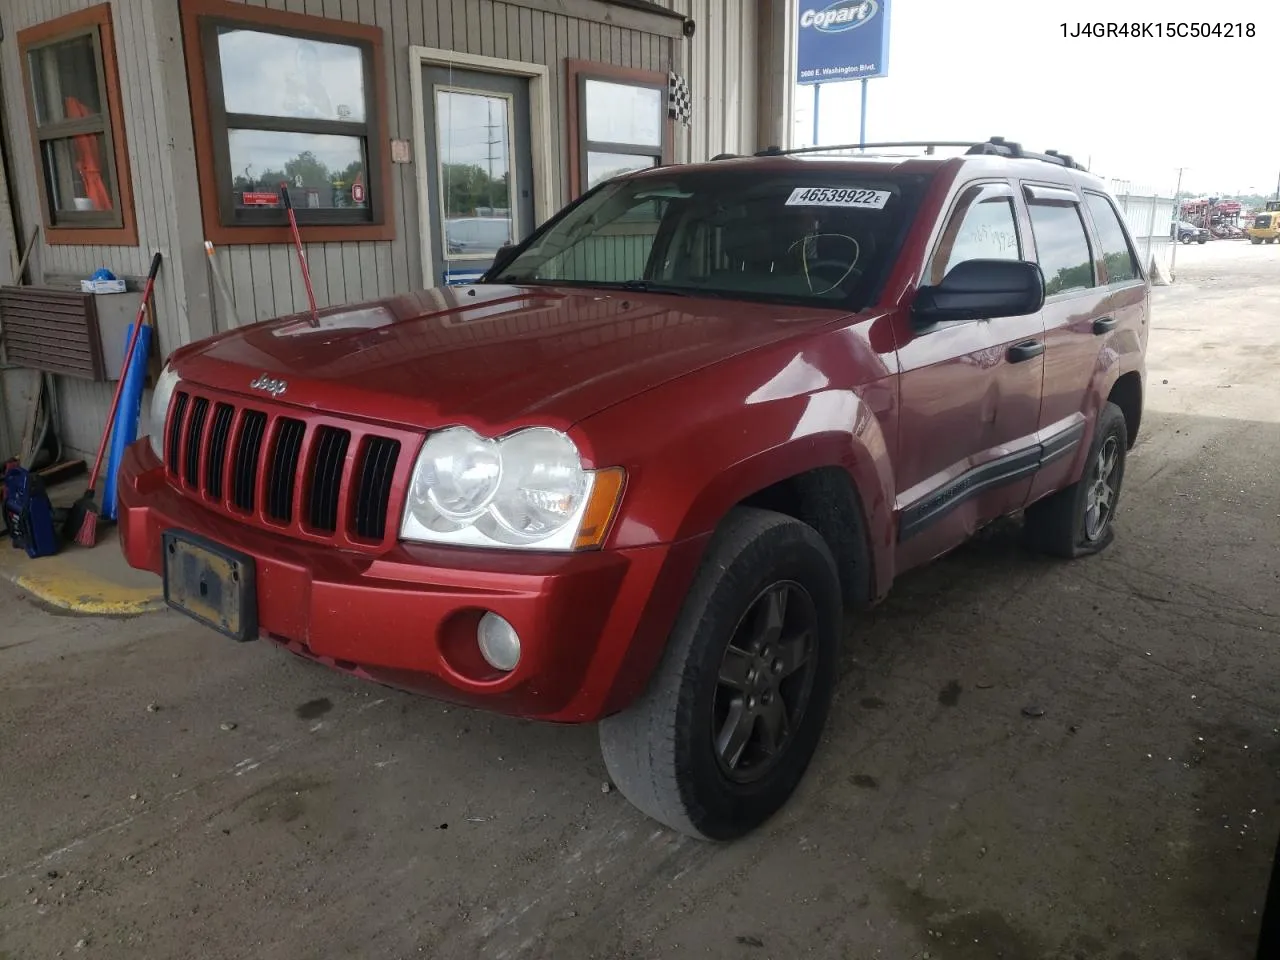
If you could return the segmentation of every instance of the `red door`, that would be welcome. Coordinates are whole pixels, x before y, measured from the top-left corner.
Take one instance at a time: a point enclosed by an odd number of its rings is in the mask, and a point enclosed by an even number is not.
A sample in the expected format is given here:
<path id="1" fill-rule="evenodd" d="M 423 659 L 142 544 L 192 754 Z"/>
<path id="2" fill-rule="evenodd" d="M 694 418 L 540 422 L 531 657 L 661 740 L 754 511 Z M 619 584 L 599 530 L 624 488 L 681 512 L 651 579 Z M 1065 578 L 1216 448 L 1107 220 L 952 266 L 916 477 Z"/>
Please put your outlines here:
<path id="1" fill-rule="evenodd" d="M 1107 290 L 1098 284 L 1101 270 L 1099 254 L 1087 231 L 1077 192 L 1058 186 L 1023 184 L 1036 260 L 1040 265 L 1046 282 L 1046 301 L 1043 309 L 1046 348 L 1043 398 L 1039 422 L 1042 440 L 1050 454 L 1032 486 L 1032 501 L 1073 481 L 1085 444 L 1086 425 L 1093 415 L 1088 407 L 1100 344 L 1096 321 L 1106 316 Z"/>
<path id="2" fill-rule="evenodd" d="M 1039 455 L 1037 435 L 1044 367 L 1043 321 L 1038 314 L 940 324 L 922 330 L 905 317 L 899 332 L 900 408 L 896 474 L 899 517 L 898 571 L 905 570 L 953 548 L 983 524 L 1021 507 L 1026 501 Z M 965 185 L 956 195 L 921 284 L 934 286 L 956 264 L 969 259 L 1023 259 L 1024 244 L 1012 185 L 1004 180 Z"/>

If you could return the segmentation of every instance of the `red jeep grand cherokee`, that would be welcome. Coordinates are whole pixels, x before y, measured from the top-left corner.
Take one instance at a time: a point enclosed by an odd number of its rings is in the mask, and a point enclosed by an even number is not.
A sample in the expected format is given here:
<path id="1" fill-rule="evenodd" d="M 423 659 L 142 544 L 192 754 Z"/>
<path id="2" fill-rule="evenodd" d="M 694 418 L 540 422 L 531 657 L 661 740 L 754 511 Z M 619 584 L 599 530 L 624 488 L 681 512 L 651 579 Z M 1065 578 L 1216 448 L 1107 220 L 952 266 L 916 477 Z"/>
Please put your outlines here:
<path id="1" fill-rule="evenodd" d="M 120 478 L 120 533 L 129 563 L 162 574 L 170 604 L 236 639 L 271 638 L 295 652 L 376 681 L 515 715 L 559 722 L 598 722 L 605 763 L 617 786 L 646 814 L 692 836 L 726 840 L 758 826 L 787 800 L 812 759 L 832 697 L 843 610 L 877 602 L 900 573 L 951 550 L 989 521 L 1024 509 L 1028 539 L 1047 553 L 1073 558 L 1105 547 L 1142 408 L 1149 286 L 1129 235 L 1102 183 L 1068 159 L 993 140 L 955 156 L 803 156 L 778 152 L 629 174 L 595 188 L 511 250 L 474 286 L 431 290 L 242 328 L 175 351 L 153 395 L 155 434 L 130 448 Z"/>

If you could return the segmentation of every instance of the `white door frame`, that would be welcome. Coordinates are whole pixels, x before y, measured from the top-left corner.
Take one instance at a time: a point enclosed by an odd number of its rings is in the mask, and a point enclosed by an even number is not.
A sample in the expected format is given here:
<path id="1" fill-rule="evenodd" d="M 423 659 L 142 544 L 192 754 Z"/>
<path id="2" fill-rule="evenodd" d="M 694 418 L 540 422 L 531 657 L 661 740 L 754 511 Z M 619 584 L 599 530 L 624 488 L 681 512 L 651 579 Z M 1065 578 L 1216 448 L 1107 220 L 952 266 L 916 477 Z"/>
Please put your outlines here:
<path id="1" fill-rule="evenodd" d="M 430 220 L 433 204 L 429 183 L 428 157 L 422 73 L 425 66 L 443 66 L 527 78 L 529 83 L 530 124 L 534 203 L 534 227 L 548 219 L 554 211 L 551 112 L 551 95 L 548 66 L 422 46 L 410 46 L 410 58 L 413 135 L 417 187 L 421 270 L 424 288 L 435 287 Z"/>

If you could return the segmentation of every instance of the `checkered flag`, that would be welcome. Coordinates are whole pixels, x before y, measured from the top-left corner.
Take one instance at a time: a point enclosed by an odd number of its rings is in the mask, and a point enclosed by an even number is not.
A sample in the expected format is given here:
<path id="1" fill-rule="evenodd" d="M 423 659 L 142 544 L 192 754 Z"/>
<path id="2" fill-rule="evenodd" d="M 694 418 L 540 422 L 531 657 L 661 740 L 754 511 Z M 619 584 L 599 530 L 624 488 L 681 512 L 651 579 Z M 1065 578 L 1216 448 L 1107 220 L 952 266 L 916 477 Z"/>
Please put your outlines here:
<path id="1" fill-rule="evenodd" d="M 692 117 L 692 104 L 691 95 L 688 83 L 683 77 L 674 72 L 670 72 L 668 93 L 669 117 L 678 121 L 685 126 L 690 125 Z"/>

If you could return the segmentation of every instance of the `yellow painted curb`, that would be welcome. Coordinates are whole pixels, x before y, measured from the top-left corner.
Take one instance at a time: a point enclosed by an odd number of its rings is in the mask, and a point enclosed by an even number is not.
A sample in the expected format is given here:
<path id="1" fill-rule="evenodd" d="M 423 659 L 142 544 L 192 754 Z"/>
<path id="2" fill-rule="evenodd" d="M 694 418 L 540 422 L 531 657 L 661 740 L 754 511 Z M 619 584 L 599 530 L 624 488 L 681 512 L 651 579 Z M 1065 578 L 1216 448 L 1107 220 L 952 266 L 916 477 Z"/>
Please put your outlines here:
<path id="1" fill-rule="evenodd" d="M 159 584 L 154 588 L 130 586 L 115 583 L 82 570 L 67 562 L 57 562 L 62 558 L 52 557 L 41 562 L 42 572 L 21 573 L 17 570 L 0 568 L 0 575 L 43 602 L 57 608 L 84 615 L 135 615 L 164 609 L 165 605 Z"/>

